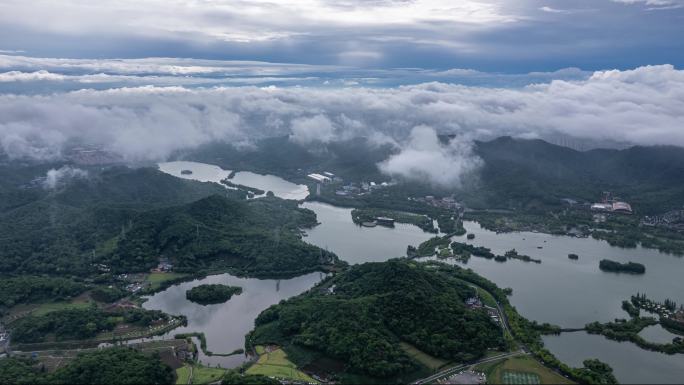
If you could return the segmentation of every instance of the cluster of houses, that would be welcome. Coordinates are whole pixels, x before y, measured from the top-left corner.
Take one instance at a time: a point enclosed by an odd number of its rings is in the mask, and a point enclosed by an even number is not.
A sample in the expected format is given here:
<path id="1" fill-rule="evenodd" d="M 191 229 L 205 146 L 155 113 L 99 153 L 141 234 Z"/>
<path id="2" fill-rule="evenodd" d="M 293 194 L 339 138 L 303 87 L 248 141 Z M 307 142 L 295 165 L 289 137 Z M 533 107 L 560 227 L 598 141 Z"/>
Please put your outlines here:
<path id="1" fill-rule="evenodd" d="M 385 187 L 390 186 L 390 183 L 386 182 L 379 183 L 373 182 L 369 182 L 353 183 L 354 182 L 342 186 L 336 190 L 335 194 L 339 196 L 361 196 L 371 192 L 378 189 Z"/>
<path id="2" fill-rule="evenodd" d="M 131 293 L 136 293 L 144 288 L 144 274 L 127 274 L 123 273 L 125 274 L 120 274 L 115 277 L 121 281 L 125 281 L 126 283 L 124 287 L 125 290 Z"/>
<path id="3" fill-rule="evenodd" d="M 479 297 L 471 297 L 466 300 L 465 305 L 470 309 L 484 309 L 488 314 L 492 320 L 498 323 L 500 322 L 499 314 L 497 309 L 487 305 L 483 304 Z"/>
<path id="4" fill-rule="evenodd" d="M 453 197 L 449 197 L 437 198 L 433 196 L 424 196 L 426 197 L 408 198 L 411 200 L 418 202 L 424 203 L 433 207 L 460 213 L 464 212 L 464 206 L 460 203 Z"/>
<path id="5" fill-rule="evenodd" d="M 680 306 L 680 308 L 676 310 L 676 304 L 670 302 L 670 306 L 667 306 L 667 300 L 665 304 L 658 303 L 637 294 L 637 296 L 632 298 L 632 303 L 637 307 L 652 313 L 655 313 L 666 319 L 669 319 L 684 324 L 684 306 Z"/>
<path id="6" fill-rule="evenodd" d="M 641 224 L 646 226 L 659 227 L 664 227 L 673 230 L 684 231 L 684 209 L 680 210 L 676 210 L 670 211 L 662 215 L 658 216 L 646 216 L 642 219 Z"/>
<path id="7" fill-rule="evenodd" d="M 157 267 L 152 269 L 151 272 L 169 272 L 173 270 L 173 265 L 168 258 L 161 257 L 160 259 Z"/>
<path id="8" fill-rule="evenodd" d="M 101 264 L 94 264 L 93 266 L 100 272 L 104 273 L 108 273 L 112 270 L 111 269 L 108 265 L 99 263 Z"/>

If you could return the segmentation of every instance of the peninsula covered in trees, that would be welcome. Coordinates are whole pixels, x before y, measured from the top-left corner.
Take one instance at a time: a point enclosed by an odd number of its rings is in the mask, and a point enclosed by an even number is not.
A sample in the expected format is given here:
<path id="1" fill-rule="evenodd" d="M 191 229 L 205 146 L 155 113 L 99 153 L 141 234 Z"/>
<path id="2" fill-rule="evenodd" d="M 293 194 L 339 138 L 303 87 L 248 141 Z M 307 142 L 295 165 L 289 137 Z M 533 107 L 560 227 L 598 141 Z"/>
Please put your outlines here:
<path id="1" fill-rule="evenodd" d="M 466 308 L 465 301 L 477 292 L 466 283 L 448 275 L 432 271 L 423 264 L 398 260 L 392 260 L 385 263 L 368 263 L 356 266 L 327 280 L 314 290 L 276 305 L 262 312 L 256 321 L 256 329 L 247 336 L 249 344 L 278 344 L 291 349 L 312 349 L 326 356 L 343 361 L 350 371 L 380 378 L 388 378 L 417 369 L 418 365 L 402 347 L 402 343 L 407 343 L 435 357 L 466 362 L 484 356 L 489 349 L 500 349 L 505 347 L 502 331 L 484 310 Z"/>
<path id="2" fill-rule="evenodd" d="M 200 285 L 186 291 L 186 298 L 191 301 L 203 305 L 223 303 L 227 301 L 234 295 L 242 293 L 242 287 L 231 286 L 218 284 L 203 284 L 205 285 Z"/>

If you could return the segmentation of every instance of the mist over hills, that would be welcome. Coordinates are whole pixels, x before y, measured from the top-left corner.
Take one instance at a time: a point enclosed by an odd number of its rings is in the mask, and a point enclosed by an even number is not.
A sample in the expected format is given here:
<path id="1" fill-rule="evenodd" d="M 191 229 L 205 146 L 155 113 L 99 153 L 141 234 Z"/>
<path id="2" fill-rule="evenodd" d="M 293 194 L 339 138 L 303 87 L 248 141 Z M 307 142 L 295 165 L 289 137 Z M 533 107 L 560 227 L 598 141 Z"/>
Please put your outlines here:
<path id="1" fill-rule="evenodd" d="M 397 177 L 418 193 L 429 195 L 435 193 L 448 195 L 455 194 L 472 207 L 522 209 L 538 206 L 557 206 L 564 197 L 591 202 L 600 200 L 603 191 L 609 191 L 633 203 L 637 211 L 643 214 L 656 213 L 683 207 L 684 188 L 680 181 L 684 179 L 684 148 L 675 146 L 635 146 L 624 149 L 597 149 L 586 151 L 578 151 L 541 140 L 501 137 L 493 140 L 474 142 L 472 154 L 479 159 L 478 166 L 465 176 L 461 185 L 457 187 L 436 186 L 428 177 L 422 180 Z M 388 181 L 393 179 L 381 171 L 377 165 L 400 150 L 390 146 L 376 146 L 371 141 L 362 138 L 332 143 L 311 149 L 282 137 L 263 140 L 248 150 L 240 150 L 228 145 L 213 145 L 185 155 L 189 159 L 213 163 L 229 168 L 235 167 L 263 173 L 274 173 L 287 178 L 301 179 L 308 172 L 329 170 L 350 181 Z M 450 165 L 424 164 L 426 168 Z M 441 137 L 442 141 L 447 142 L 449 137 Z"/>

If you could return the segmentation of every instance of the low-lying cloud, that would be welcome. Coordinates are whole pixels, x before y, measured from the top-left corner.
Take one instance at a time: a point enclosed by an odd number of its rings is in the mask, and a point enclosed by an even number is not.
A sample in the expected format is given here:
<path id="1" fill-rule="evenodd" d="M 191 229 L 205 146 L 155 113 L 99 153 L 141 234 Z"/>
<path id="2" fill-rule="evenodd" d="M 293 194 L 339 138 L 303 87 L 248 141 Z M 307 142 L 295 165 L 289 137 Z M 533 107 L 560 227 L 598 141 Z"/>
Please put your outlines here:
<path id="1" fill-rule="evenodd" d="M 426 182 L 441 186 L 459 186 L 464 175 L 474 170 L 482 164 L 481 160 L 472 154 L 471 147 L 468 141 L 464 141 L 459 138 L 451 139 L 447 145 L 441 143 L 434 129 L 427 126 L 417 126 L 412 129 L 408 140 L 398 154 L 393 155 L 379 165 L 380 170 L 389 175 L 420 182 Z"/>
<path id="2" fill-rule="evenodd" d="M 190 149 L 215 141 L 239 144 L 274 135 L 289 135 L 292 141 L 304 144 L 316 142 L 323 143 L 360 136 L 397 146 L 398 153 L 380 166 L 386 173 L 408 177 L 413 174 L 440 184 L 456 184 L 460 174 L 477 163 L 467 152 L 467 143 L 473 139 L 486 139 L 504 135 L 545 138 L 557 135 L 580 139 L 650 145 L 661 144 L 684 145 L 684 72 L 669 65 L 641 67 L 630 71 L 599 71 L 584 80 L 559 80 L 517 88 L 489 88 L 447 84 L 438 82 L 389 88 L 247 87 L 186 88 L 182 87 L 136 87 L 30 95 L 0 94 L 0 148 L 12 158 L 59 159 L 70 145 L 83 143 L 100 147 L 120 155 L 128 161 L 152 161 L 165 159 L 177 150 Z M 448 146 L 435 147 L 434 134 L 449 134 L 459 137 Z M 440 164 L 460 165 L 452 171 Z M 433 163 L 433 169 L 423 168 L 426 163 Z"/>
<path id="3" fill-rule="evenodd" d="M 72 179 L 77 178 L 88 178 L 88 172 L 84 170 L 78 168 L 74 168 L 70 166 L 63 166 L 58 169 L 50 169 L 47 173 L 44 181 L 43 182 L 43 187 L 48 190 L 53 190 L 63 185 Z"/>

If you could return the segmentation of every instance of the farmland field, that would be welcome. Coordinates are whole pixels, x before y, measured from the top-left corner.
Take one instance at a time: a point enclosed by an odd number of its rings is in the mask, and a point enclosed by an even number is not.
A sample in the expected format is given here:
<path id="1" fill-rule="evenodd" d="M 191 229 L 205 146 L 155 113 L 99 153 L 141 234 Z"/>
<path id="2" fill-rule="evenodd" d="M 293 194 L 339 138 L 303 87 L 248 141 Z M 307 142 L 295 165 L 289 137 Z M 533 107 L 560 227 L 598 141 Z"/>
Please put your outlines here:
<path id="1" fill-rule="evenodd" d="M 177 378 L 176 384 L 187 384 L 189 383 L 190 375 L 190 366 L 186 365 L 185 365 L 175 370 L 177 371 L 176 372 Z"/>
<path id="2" fill-rule="evenodd" d="M 213 368 L 201 366 L 194 366 L 192 374 L 192 384 L 206 384 L 218 381 L 225 374 L 226 370 L 219 368 Z"/>
<path id="3" fill-rule="evenodd" d="M 245 373 L 252 375 L 262 375 L 270 377 L 275 377 L 283 379 L 287 379 L 306 382 L 316 382 L 316 381 L 304 373 L 297 369 L 296 365 L 289 360 L 285 352 L 280 348 L 270 351 L 263 350 L 263 348 L 257 347 L 257 352 L 263 352 L 256 363 L 249 368 Z"/>
<path id="4" fill-rule="evenodd" d="M 156 290 L 161 286 L 161 284 L 167 281 L 183 277 L 188 274 L 174 273 L 164 273 L 154 272 L 149 274 L 146 280 L 150 285 L 151 289 Z"/>

